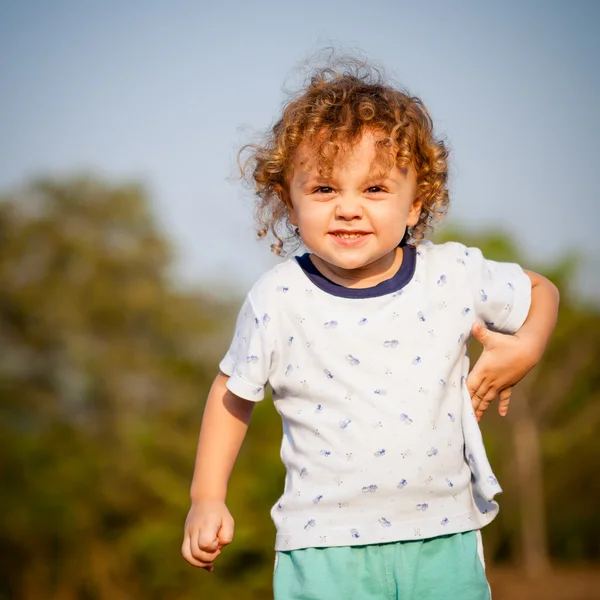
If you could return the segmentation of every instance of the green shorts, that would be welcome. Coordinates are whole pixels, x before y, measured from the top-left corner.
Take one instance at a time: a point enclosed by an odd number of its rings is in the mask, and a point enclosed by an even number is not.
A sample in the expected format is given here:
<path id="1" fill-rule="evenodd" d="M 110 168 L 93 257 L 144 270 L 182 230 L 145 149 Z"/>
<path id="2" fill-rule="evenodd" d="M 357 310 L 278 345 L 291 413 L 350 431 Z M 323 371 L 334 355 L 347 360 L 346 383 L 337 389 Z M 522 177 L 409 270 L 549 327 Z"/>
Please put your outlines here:
<path id="1" fill-rule="evenodd" d="M 277 553 L 274 577 L 274 600 L 491 600 L 490 590 L 485 574 L 480 531 L 470 531 L 428 539 L 381 544 L 322 548 L 310 548 L 291 551 L 281 551 Z"/>

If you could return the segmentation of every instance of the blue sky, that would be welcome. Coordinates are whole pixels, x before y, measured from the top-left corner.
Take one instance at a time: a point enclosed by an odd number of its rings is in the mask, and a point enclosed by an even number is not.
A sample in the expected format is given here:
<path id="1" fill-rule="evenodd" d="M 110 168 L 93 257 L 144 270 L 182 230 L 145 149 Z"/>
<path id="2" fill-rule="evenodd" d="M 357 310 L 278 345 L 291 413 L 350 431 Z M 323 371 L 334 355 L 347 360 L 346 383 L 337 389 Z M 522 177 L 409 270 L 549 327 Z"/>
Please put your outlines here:
<path id="1" fill-rule="evenodd" d="M 243 292 L 273 261 L 267 243 L 255 241 L 252 226 L 252 198 L 232 177 L 238 145 L 253 138 L 276 119 L 284 98 L 282 84 L 294 85 L 297 64 L 316 50 L 332 43 L 347 48 L 357 48 L 385 66 L 390 74 L 426 102 L 439 132 L 447 136 L 452 152 L 452 220 L 471 228 L 501 226 L 511 231 L 533 261 L 552 260 L 571 248 L 589 254 L 580 283 L 587 293 L 600 297 L 599 191 L 596 184 L 597 150 L 600 137 L 600 3 L 593 1 L 416 2 L 307 0 L 299 3 L 258 0 L 254 2 L 163 1 L 93 2 L 26 0 L 0 3 L 0 189 L 11 189 L 37 174 L 66 174 L 87 170 L 118 180 L 138 179 L 147 184 L 163 225 L 178 246 L 178 272 L 184 281 L 206 285 L 218 279 Z"/>

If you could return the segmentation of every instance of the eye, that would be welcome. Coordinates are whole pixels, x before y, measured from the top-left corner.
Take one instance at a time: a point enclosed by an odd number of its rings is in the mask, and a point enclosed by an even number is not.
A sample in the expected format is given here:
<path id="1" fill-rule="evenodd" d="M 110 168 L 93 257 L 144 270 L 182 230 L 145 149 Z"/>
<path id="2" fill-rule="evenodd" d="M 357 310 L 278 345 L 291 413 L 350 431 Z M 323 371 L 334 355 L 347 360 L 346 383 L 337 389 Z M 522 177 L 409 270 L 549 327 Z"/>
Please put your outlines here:
<path id="1" fill-rule="evenodd" d="M 321 186 L 317 188 L 316 187 L 315 193 L 330 194 L 334 191 L 333 190 L 331 187 L 327 186 Z"/>
<path id="2" fill-rule="evenodd" d="M 378 186 L 372 186 L 368 188 L 367 187 L 367 192 L 370 193 L 377 193 L 382 192 L 384 191 L 382 187 Z"/>

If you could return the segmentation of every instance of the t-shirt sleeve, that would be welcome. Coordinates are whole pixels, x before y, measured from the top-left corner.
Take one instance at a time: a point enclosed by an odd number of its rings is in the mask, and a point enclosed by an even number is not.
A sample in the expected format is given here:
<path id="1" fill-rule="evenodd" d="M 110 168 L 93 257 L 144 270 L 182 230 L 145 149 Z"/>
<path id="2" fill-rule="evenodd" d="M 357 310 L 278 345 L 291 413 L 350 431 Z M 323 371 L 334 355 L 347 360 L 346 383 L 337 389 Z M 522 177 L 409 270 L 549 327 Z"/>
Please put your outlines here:
<path id="1" fill-rule="evenodd" d="M 464 252 L 464 259 L 467 270 L 467 274 L 474 299 L 476 317 L 482 320 L 490 329 L 504 333 L 515 333 L 523 324 L 529 312 L 531 301 L 531 281 L 529 277 L 518 264 L 492 261 L 485 259 L 481 251 L 476 248 L 466 248 Z"/>
<path id="2" fill-rule="evenodd" d="M 229 376 L 226 386 L 234 394 L 244 399 L 252 401 L 261 401 L 264 397 L 264 391 L 269 375 L 271 360 L 271 352 L 268 341 L 266 329 L 269 318 L 267 314 L 259 316 L 249 295 L 245 301 L 238 315 L 233 339 L 228 351 L 219 366 L 221 372 Z"/>

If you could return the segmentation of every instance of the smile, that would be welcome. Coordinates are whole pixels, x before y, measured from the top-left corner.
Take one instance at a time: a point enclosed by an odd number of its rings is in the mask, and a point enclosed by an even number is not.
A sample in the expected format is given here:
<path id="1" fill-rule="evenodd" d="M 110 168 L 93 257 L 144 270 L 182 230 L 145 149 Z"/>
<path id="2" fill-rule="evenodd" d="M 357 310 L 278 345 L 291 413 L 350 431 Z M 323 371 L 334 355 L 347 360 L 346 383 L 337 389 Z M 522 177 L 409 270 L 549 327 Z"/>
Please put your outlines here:
<path id="1" fill-rule="evenodd" d="M 339 246 L 348 247 L 359 247 L 367 243 L 372 234 L 369 232 L 364 232 L 350 231 L 346 232 L 342 231 L 333 231 L 329 233 L 333 242 Z"/>
<path id="2" fill-rule="evenodd" d="M 332 235 L 345 239 L 357 239 L 363 236 L 369 234 L 362 232 L 332 232 Z"/>

